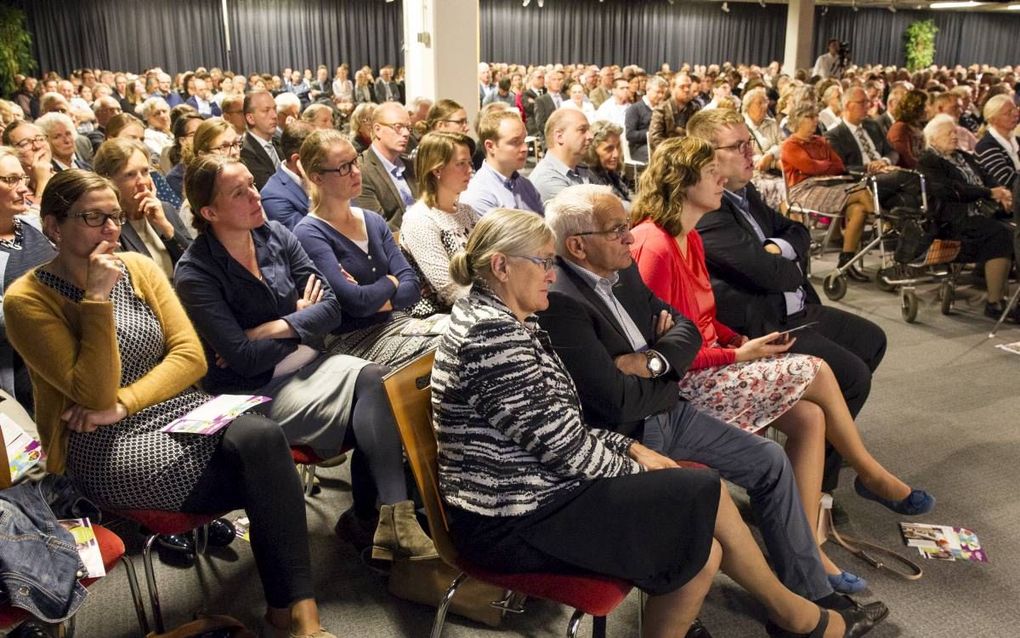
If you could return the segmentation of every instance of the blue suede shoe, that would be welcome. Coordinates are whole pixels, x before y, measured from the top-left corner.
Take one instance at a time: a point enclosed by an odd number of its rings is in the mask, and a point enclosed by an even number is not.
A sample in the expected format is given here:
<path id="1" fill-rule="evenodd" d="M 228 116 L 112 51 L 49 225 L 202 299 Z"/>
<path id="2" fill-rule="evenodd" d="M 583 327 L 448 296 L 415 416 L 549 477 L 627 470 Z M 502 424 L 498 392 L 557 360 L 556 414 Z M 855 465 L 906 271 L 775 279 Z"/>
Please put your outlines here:
<path id="1" fill-rule="evenodd" d="M 851 594 L 858 593 L 867 588 L 868 583 L 865 579 L 846 571 L 843 571 L 839 574 L 835 575 L 827 574 L 828 580 L 834 591 L 841 594 Z"/>
<path id="2" fill-rule="evenodd" d="M 866 487 L 857 476 L 854 482 L 855 491 L 862 497 L 879 503 L 891 510 L 905 516 L 916 516 L 930 512 L 935 506 L 935 498 L 924 490 L 915 489 L 903 500 L 895 501 L 877 496 Z"/>

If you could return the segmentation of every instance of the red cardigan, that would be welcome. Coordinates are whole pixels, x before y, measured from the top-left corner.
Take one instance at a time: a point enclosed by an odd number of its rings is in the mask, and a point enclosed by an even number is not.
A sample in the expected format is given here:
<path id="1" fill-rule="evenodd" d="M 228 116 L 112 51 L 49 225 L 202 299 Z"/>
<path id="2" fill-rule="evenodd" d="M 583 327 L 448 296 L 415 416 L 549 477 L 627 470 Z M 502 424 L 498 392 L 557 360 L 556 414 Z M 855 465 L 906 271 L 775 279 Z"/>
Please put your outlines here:
<path id="1" fill-rule="evenodd" d="M 735 363 L 735 349 L 729 346 L 738 344 L 743 337 L 716 319 L 716 305 L 705 261 L 703 244 L 698 232 L 692 228 L 687 235 L 688 258 L 683 257 L 674 238 L 661 227 L 650 220 L 645 220 L 631 230 L 636 240 L 630 248 L 644 282 L 655 295 L 696 323 L 703 340 L 702 346 L 689 369 L 693 370 Z"/>
<path id="2" fill-rule="evenodd" d="M 791 187 L 809 177 L 831 175 L 843 175 L 846 171 L 843 161 L 824 137 L 816 135 L 805 141 L 791 136 L 784 141 L 781 147 L 781 160 L 785 174 L 787 186 Z"/>

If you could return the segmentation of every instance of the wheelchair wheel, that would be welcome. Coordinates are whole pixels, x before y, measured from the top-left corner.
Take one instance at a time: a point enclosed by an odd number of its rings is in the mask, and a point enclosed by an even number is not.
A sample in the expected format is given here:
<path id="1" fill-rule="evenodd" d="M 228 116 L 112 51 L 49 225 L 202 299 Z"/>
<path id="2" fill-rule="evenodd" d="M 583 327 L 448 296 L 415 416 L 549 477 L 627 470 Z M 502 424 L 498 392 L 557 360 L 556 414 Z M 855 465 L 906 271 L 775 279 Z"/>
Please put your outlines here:
<path id="1" fill-rule="evenodd" d="M 904 320 L 909 323 L 914 323 L 916 319 L 918 311 L 918 301 L 916 295 L 913 290 L 903 290 L 901 293 L 901 314 Z"/>
<path id="2" fill-rule="evenodd" d="M 888 283 L 887 280 L 892 279 L 894 280 L 898 278 L 898 270 L 895 265 L 885 268 L 880 268 L 876 275 L 876 284 L 879 289 L 885 292 L 896 292 L 896 286 Z"/>
<path id="3" fill-rule="evenodd" d="M 951 315 L 953 308 L 955 293 L 955 287 L 951 281 L 945 279 L 940 286 L 939 292 L 940 302 L 940 310 L 943 315 Z"/>
<path id="4" fill-rule="evenodd" d="M 837 271 L 833 271 L 824 278 L 823 283 L 823 290 L 827 298 L 833 301 L 837 301 L 843 298 L 847 291 L 847 281 L 845 277 Z"/>

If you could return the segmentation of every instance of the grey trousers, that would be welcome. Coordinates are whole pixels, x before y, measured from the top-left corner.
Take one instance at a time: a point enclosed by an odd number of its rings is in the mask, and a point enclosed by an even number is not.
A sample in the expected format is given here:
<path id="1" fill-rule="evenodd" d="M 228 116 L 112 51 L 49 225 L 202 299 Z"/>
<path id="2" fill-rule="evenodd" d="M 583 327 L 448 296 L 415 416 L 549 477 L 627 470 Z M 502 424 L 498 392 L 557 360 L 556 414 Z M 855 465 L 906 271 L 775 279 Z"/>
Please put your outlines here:
<path id="1" fill-rule="evenodd" d="M 672 411 L 648 418 L 645 422 L 642 444 L 672 459 L 698 462 L 717 470 L 722 477 L 746 490 L 772 565 L 779 579 L 788 589 L 809 600 L 817 600 L 833 593 L 820 559 L 812 527 L 807 522 L 795 481 L 792 467 L 782 447 L 773 441 L 737 428 L 697 410 L 682 400 Z"/>

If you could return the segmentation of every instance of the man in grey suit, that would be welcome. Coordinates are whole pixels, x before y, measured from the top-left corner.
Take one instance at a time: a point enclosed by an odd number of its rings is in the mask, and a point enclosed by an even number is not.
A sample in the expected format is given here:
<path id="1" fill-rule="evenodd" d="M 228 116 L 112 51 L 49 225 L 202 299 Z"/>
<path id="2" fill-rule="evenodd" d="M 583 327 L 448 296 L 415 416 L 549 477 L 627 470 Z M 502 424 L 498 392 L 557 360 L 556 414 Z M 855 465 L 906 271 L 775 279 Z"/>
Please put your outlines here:
<path id="1" fill-rule="evenodd" d="M 257 189 L 261 190 L 269 179 L 276 171 L 280 163 L 281 151 L 276 140 L 277 124 L 277 108 L 273 97 L 267 90 L 251 92 L 244 99 L 243 112 L 248 129 L 242 140 L 240 159 L 253 175 Z"/>
<path id="2" fill-rule="evenodd" d="M 535 123 L 538 134 L 544 136 L 547 120 L 566 98 L 562 93 L 564 81 L 564 73 L 559 70 L 552 70 L 546 76 L 546 82 L 547 92 L 535 100 Z"/>
<path id="3" fill-rule="evenodd" d="M 412 163 L 404 160 L 402 154 L 406 151 L 411 131 L 410 118 L 405 108 L 397 102 L 388 102 L 379 106 L 374 112 L 372 130 L 372 145 L 361 154 L 362 194 L 355 200 L 356 206 L 382 214 L 393 231 L 399 230 L 404 212 L 417 199 L 417 186 Z"/>

